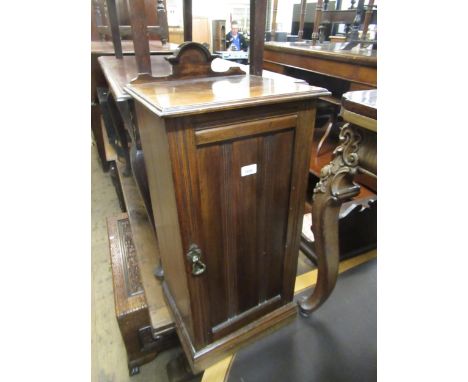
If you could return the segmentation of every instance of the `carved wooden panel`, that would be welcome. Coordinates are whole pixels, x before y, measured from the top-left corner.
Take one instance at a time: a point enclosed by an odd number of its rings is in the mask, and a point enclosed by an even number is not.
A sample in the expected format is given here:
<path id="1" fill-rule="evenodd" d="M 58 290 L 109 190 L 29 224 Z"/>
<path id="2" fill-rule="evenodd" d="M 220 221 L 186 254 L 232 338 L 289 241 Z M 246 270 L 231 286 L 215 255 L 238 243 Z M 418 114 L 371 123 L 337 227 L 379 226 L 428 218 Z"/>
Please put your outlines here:
<path id="1" fill-rule="evenodd" d="M 117 221 L 118 234 L 119 240 L 118 244 L 120 248 L 120 252 L 122 255 L 122 262 L 121 264 L 123 272 L 127 294 L 129 297 L 143 293 L 143 288 L 140 277 L 135 247 L 133 241 L 129 220 L 127 219 L 122 219 Z"/>

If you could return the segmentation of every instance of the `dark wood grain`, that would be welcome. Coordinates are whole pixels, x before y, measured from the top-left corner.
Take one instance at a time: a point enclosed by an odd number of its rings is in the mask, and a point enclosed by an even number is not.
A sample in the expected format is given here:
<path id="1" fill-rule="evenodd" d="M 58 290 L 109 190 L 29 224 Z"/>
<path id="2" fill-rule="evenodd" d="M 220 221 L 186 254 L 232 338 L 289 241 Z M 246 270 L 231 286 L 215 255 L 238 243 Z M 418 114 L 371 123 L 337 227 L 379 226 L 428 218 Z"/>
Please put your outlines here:
<path id="1" fill-rule="evenodd" d="M 250 2 L 250 70 L 250 74 L 261 76 L 263 67 L 263 57 L 265 34 L 266 12 L 266 8 L 267 0 L 256 0 Z"/>
<path id="2" fill-rule="evenodd" d="M 135 374 L 139 371 L 139 367 L 155 358 L 162 351 L 177 345 L 178 341 L 173 323 L 169 320 L 168 322 L 154 321 L 154 302 L 151 295 L 149 303 L 143 285 L 141 271 L 142 262 L 138 258 L 137 253 L 127 213 L 121 215 L 107 219 L 115 304 L 116 315 L 127 353 L 128 368 L 131 375 Z M 163 303 L 161 294 L 159 300 Z"/>
<path id="3" fill-rule="evenodd" d="M 274 0 L 273 2 L 272 13 L 272 23 L 271 25 L 272 39 L 275 40 L 277 29 L 277 18 L 278 4 L 278 0 Z"/>
<path id="4" fill-rule="evenodd" d="M 187 278 L 179 276 L 186 274 L 186 261 L 181 241 L 181 229 L 177 212 L 177 203 L 174 188 L 173 172 L 170 159 L 168 137 L 165 131 L 165 121 L 160 119 L 155 120 L 152 114 L 140 104 L 136 103 L 136 113 L 139 122 L 142 145 L 145 157 L 154 218 L 158 235 L 158 241 L 161 258 L 164 269 L 167 286 L 176 302 L 179 311 L 184 320 L 188 332 L 193 336 L 193 320 L 191 312 L 192 308 Z"/>

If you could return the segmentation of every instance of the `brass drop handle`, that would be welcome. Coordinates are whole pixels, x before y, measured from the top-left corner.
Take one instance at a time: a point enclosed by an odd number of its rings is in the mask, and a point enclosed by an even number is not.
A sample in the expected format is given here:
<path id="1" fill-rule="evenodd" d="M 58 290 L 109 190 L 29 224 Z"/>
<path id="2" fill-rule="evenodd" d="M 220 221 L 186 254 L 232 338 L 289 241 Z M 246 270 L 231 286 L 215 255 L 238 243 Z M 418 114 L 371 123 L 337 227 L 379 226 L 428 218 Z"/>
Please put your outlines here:
<path id="1" fill-rule="evenodd" d="M 200 249 L 196 244 L 192 244 L 189 248 L 187 255 L 188 260 L 191 262 L 192 266 L 192 274 L 196 276 L 201 275 L 206 269 L 206 265 L 200 260 L 202 253 Z"/>

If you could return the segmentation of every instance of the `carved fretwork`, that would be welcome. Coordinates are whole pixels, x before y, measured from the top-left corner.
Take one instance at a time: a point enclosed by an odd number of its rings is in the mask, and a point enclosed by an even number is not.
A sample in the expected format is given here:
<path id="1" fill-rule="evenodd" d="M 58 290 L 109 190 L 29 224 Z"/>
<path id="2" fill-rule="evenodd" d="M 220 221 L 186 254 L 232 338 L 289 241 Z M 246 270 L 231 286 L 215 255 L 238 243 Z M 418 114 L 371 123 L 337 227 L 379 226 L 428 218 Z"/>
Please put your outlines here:
<path id="1" fill-rule="evenodd" d="M 314 192 L 312 211 L 313 221 L 313 229 L 318 267 L 318 278 L 316 286 L 312 294 L 299 302 L 301 314 L 306 316 L 319 307 L 328 297 L 335 287 L 338 272 L 339 258 L 339 244 L 338 227 L 340 207 L 345 202 L 359 193 L 360 187 L 352 181 L 358 170 L 359 159 L 358 154 L 359 145 L 362 139 L 361 135 L 357 129 L 349 124 L 345 124 L 340 130 L 340 144 L 333 153 L 333 161 L 322 169 L 320 176 L 320 180 L 315 187 Z"/>

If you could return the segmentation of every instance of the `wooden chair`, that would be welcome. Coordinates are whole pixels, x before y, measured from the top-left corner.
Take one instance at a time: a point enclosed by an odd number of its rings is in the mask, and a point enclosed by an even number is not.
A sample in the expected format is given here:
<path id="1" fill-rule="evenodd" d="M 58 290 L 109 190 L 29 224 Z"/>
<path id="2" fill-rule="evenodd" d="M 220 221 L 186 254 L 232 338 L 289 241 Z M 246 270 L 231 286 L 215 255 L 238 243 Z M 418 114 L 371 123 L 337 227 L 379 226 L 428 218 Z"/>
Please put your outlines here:
<path id="1" fill-rule="evenodd" d="M 328 10 L 329 0 L 317 0 L 316 10 L 314 15 L 313 30 L 311 38 L 313 45 L 318 41 L 323 42 L 329 35 L 332 29 L 330 25 L 346 24 L 345 32 L 347 40 L 358 40 L 358 31 L 361 25 L 363 25 L 363 37 L 367 32 L 368 26 L 373 18 L 376 18 L 376 14 L 374 14 L 373 7 L 374 0 L 369 0 L 365 18 L 362 17 L 364 12 L 364 0 L 359 0 L 356 8 L 354 7 L 355 1 L 353 1 L 349 10 Z M 303 40 L 306 9 L 306 4 L 307 0 L 302 0 L 298 36 L 299 40 Z"/>

